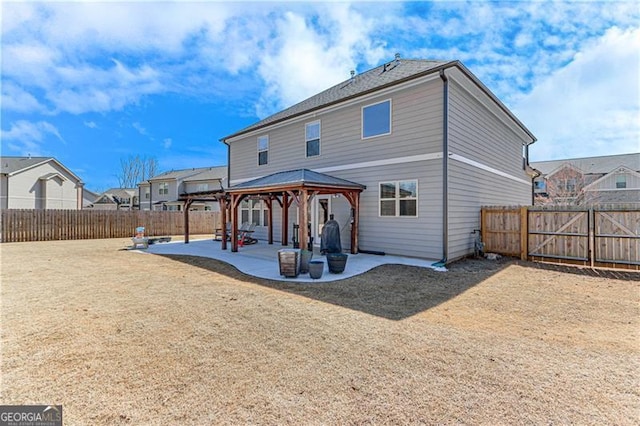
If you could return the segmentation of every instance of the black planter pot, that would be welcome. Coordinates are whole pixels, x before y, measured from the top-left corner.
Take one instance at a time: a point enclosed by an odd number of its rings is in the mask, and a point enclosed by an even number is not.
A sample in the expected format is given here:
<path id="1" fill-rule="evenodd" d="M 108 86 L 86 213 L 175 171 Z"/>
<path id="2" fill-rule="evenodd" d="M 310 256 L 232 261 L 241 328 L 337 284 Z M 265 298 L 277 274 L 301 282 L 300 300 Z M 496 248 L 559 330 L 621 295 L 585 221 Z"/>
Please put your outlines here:
<path id="1" fill-rule="evenodd" d="M 323 272 L 324 268 L 324 262 L 320 261 L 310 261 L 308 265 L 310 278 L 314 279 L 318 279 L 322 277 Z"/>
<path id="2" fill-rule="evenodd" d="M 345 269 L 348 256 L 347 254 L 339 253 L 327 253 L 326 255 L 330 274 L 331 273 L 338 274 L 342 273 Z"/>

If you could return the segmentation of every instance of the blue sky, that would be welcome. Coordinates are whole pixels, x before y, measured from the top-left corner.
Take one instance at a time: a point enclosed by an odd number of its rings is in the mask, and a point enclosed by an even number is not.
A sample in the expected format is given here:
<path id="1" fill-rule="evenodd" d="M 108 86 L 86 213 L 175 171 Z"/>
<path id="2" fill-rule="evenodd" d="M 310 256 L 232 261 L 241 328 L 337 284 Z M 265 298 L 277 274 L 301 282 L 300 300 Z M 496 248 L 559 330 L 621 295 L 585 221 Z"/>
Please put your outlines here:
<path id="1" fill-rule="evenodd" d="M 117 186 L 121 158 L 137 155 L 156 157 L 162 170 L 226 164 L 226 148 L 218 139 L 346 79 L 351 69 L 362 72 L 393 58 L 396 51 L 406 58 L 460 60 L 518 116 L 539 139 L 531 148 L 532 161 L 640 152 L 640 5 L 636 2 L 460 2 L 217 2 L 144 2 L 2 2 L 1 70 L 2 74 L 1 155 L 54 156 L 81 177 L 91 191 Z"/>

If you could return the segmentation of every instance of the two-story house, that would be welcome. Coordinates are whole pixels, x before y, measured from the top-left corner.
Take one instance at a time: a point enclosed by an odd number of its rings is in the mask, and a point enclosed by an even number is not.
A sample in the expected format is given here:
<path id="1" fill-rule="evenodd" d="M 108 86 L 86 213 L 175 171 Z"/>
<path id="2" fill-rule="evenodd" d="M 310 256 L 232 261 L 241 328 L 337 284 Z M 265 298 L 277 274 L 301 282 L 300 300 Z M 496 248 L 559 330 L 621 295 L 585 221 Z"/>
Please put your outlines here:
<path id="1" fill-rule="evenodd" d="M 640 206 L 640 153 L 578 158 L 536 162 L 531 162 L 531 166 L 543 173 L 534 180 L 535 205 L 567 205 L 588 206 L 613 205 Z"/>
<path id="2" fill-rule="evenodd" d="M 23 157 L 1 156 L 0 161 L 0 209 L 81 209 L 83 204 L 83 183 L 79 177 L 53 157 Z"/>
<path id="3" fill-rule="evenodd" d="M 139 192 L 137 188 L 112 188 L 100 194 L 87 208 L 98 210 L 139 210 L 139 201 L 138 196 Z"/>
<path id="4" fill-rule="evenodd" d="M 186 203 L 179 198 L 189 195 L 200 193 L 207 193 L 211 191 L 220 189 L 226 186 L 227 172 L 227 166 L 210 167 L 175 170 L 157 175 L 138 185 L 140 210 L 171 210 L 182 211 Z M 190 205 L 190 210 L 208 210 L 219 211 L 219 206 L 217 202 L 207 201 L 197 201 Z"/>
<path id="5" fill-rule="evenodd" d="M 333 213 L 341 228 L 343 247 L 353 252 L 369 251 L 450 261 L 473 252 L 473 230 L 479 228 L 480 206 L 485 205 L 527 205 L 532 203 L 532 176 L 528 163 L 528 146 L 537 139 L 494 94 L 459 61 L 406 60 L 397 55 L 394 60 L 350 78 L 322 92 L 222 139 L 229 149 L 229 171 L 232 219 L 238 223 L 249 216 L 257 226 L 255 234 L 258 238 L 280 241 L 291 237 L 294 223 L 308 223 L 315 244 L 319 244 L 323 222 Z M 308 238 L 299 235 L 302 247 Z"/>

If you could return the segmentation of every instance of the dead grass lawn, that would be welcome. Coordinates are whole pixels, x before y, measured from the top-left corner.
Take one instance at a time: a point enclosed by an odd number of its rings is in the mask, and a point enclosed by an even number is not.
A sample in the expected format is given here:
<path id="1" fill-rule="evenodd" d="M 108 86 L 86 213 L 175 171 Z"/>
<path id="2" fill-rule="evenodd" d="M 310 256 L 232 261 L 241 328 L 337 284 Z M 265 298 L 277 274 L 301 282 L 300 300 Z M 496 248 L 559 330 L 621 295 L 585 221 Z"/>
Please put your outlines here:
<path id="1" fill-rule="evenodd" d="M 295 284 L 266 281 L 244 276 L 228 265 L 202 258 L 166 257 L 122 251 L 130 240 L 112 240 L 1 244 L 1 404 L 62 404 L 66 424 L 638 424 L 640 409 L 640 274 L 578 274 L 575 269 L 542 267 L 514 261 L 467 261 L 454 264 L 447 273 L 402 266 L 384 266 L 358 277 L 326 284 Z"/>

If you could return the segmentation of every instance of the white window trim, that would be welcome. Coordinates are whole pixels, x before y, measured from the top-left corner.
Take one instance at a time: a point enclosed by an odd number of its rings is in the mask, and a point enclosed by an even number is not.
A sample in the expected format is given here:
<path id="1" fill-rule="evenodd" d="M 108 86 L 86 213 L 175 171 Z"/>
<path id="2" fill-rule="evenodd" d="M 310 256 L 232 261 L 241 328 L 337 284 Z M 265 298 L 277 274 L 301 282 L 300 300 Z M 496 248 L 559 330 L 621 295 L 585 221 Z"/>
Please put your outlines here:
<path id="1" fill-rule="evenodd" d="M 169 183 L 167 182 L 159 182 L 158 185 L 158 195 L 168 195 L 169 193 Z M 165 192 L 160 192 L 164 190 Z"/>
<path id="2" fill-rule="evenodd" d="M 361 106 L 361 140 L 367 140 L 392 134 L 393 128 L 392 118 L 393 116 L 393 109 L 392 100 L 393 99 L 389 98 L 384 100 L 370 104 Z M 389 133 L 383 133 L 371 136 L 364 136 L 364 112 L 365 108 L 366 108 L 385 103 L 389 102 Z"/>
<path id="3" fill-rule="evenodd" d="M 322 153 L 322 129 L 321 120 L 317 120 L 305 123 L 304 129 L 305 135 L 304 134 L 305 144 L 304 148 L 305 152 L 305 158 L 311 158 L 320 157 Z M 309 141 L 314 139 L 307 139 L 307 126 L 317 124 L 319 128 L 318 139 L 318 145 L 319 143 L 318 151 L 318 155 L 309 156 L 307 152 L 307 145 Z"/>
<path id="4" fill-rule="evenodd" d="M 419 184 L 418 179 L 399 179 L 401 180 L 389 181 L 382 181 L 378 182 L 377 188 L 378 194 L 377 193 L 378 203 L 378 217 L 383 218 L 399 218 L 414 219 L 419 217 Z M 395 210 L 396 214 L 394 216 L 384 215 L 381 214 L 381 202 L 384 200 L 393 200 L 390 198 L 381 198 L 380 193 L 380 186 L 383 184 L 394 184 L 396 189 L 395 203 Z M 416 196 L 409 198 L 400 198 L 398 193 L 399 189 L 399 182 L 415 182 L 416 188 Z M 416 216 L 400 215 L 400 200 L 416 200 Z"/>
<path id="5" fill-rule="evenodd" d="M 268 210 L 267 206 L 264 200 L 259 200 L 259 208 L 254 208 L 252 205 L 252 201 L 257 201 L 255 200 L 244 199 L 239 206 L 239 218 L 240 222 L 243 222 L 242 217 L 242 211 L 247 211 L 248 212 L 247 216 L 250 223 L 253 223 L 252 219 L 254 211 L 260 211 L 260 216 L 260 222 L 255 224 L 256 227 L 267 227 L 269 223 L 265 223 L 265 214 Z M 249 205 L 244 205 L 246 201 Z"/>
<path id="6" fill-rule="evenodd" d="M 256 142 L 257 140 L 257 156 L 256 160 L 258 166 L 264 166 L 269 164 L 269 157 L 270 139 L 268 134 L 264 135 L 262 135 L 257 137 Z M 266 163 L 262 164 L 260 164 L 260 153 L 263 152 L 267 152 L 267 159 Z M 264 138 L 266 138 L 267 144 L 267 148 L 261 150 L 260 147 L 260 140 Z"/>

